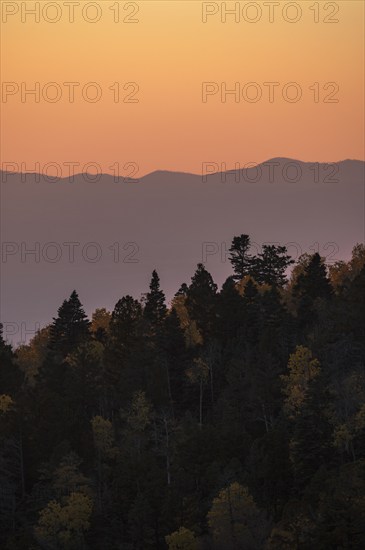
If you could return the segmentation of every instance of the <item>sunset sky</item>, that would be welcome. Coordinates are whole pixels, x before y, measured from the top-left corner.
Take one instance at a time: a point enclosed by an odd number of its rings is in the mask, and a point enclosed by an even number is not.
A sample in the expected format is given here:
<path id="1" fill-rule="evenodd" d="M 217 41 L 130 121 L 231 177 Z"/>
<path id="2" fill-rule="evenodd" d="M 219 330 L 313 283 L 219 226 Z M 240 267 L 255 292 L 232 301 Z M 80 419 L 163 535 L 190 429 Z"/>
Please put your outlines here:
<path id="1" fill-rule="evenodd" d="M 42 166 L 55 161 L 64 167 L 63 177 L 68 174 L 64 162 L 96 163 L 107 173 L 113 164 L 138 163 L 140 175 L 159 169 L 200 172 L 203 162 L 225 163 L 228 170 L 237 163 L 260 162 L 275 156 L 285 156 L 311 161 L 335 161 L 347 158 L 363 159 L 364 153 L 363 99 L 364 67 L 364 2 L 350 0 L 333 3 L 300 1 L 301 17 L 295 24 L 284 20 L 283 9 L 287 18 L 294 18 L 296 7 L 284 8 L 289 2 L 281 2 L 276 9 L 273 22 L 269 22 L 269 7 L 263 2 L 240 3 L 240 21 L 236 23 L 232 14 L 222 23 L 222 2 L 211 2 L 209 8 L 198 1 L 81 2 L 74 6 L 74 23 L 69 22 L 69 9 L 64 2 L 40 2 L 40 22 L 24 10 L 34 8 L 35 2 L 2 2 L 1 76 L 3 83 L 1 164 L 12 162 L 32 170 L 37 162 Z M 83 99 L 81 91 L 88 82 L 96 82 L 103 94 L 99 102 L 91 103 Z M 282 99 L 283 86 L 295 81 L 302 91 L 302 99 L 295 103 Z M 114 102 L 117 85 L 109 89 L 118 81 L 121 99 L 133 91 L 133 85 L 123 91 L 125 83 L 138 83 L 137 103 Z M 45 84 L 55 81 L 61 93 L 60 101 L 51 103 L 41 96 Z M 225 103 L 221 102 L 221 88 L 224 81 L 229 90 L 239 83 L 241 94 L 239 103 L 229 94 Z M 216 82 L 219 91 L 202 102 L 202 82 Z M 40 102 L 29 94 L 22 103 L 21 87 L 34 88 L 37 81 L 40 87 Z M 84 4 L 97 4 L 86 9 L 86 16 L 91 19 L 100 15 L 100 20 L 94 23 L 84 21 L 81 10 Z M 269 88 L 264 82 L 278 82 L 273 102 L 269 102 Z M 244 100 L 243 95 L 253 96 L 257 89 L 262 90 L 262 98 L 255 103 Z M 64 82 L 76 82 L 74 103 L 69 103 L 69 89 Z M 255 23 L 248 22 L 242 13 L 253 20 L 257 6 L 262 7 L 261 19 Z M 202 22 L 203 9 L 218 10 Z M 325 96 L 339 99 L 338 103 L 324 103 Z M 46 91 L 51 99 L 58 90 L 50 87 Z M 316 81 L 319 88 L 319 101 L 314 101 Z M 340 20 L 336 23 L 323 23 L 325 17 Z M 115 23 L 117 3 L 121 21 Z M 91 87 L 86 90 L 93 97 L 96 88 Z M 128 17 L 139 22 L 133 23 L 122 22 Z M 258 83 L 249 89 L 244 86 L 250 82 Z M 317 4 L 318 14 L 309 8 Z M 290 96 L 296 91 L 293 87 L 288 90 Z M 325 90 L 324 84 L 336 82 Z M 227 7 L 232 8 L 235 2 L 227 2 Z M 53 24 L 44 19 L 58 19 Z M 340 10 L 335 14 L 336 3 Z M 45 15 L 42 10 L 47 3 Z"/>

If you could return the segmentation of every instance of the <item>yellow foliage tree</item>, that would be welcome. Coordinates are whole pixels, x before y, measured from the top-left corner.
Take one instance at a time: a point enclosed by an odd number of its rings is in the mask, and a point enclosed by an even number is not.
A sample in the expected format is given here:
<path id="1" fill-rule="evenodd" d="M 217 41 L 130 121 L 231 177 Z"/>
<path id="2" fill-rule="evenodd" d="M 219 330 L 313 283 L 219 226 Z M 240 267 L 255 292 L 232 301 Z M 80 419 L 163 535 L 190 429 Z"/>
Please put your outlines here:
<path id="1" fill-rule="evenodd" d="M 50 331 L 50 327 L 46 326 L 37 332 L 30 342 L 27 344 L 20 345 L 17 349 L 16 354 L 16 363 L 24 373 L 27 382 L 32 386 L 35 382 L 35 378 L 46 356 L 48 349 Z"/>
<path id="2" fill-rule="evenodd" d="M 40 542 L 50 547 L 65 550 L 77 550 L 83 547 L 84 543 L 84 535 L 90 526 L 90 519 L 93 505 L 91 499 L 84 494 L 75 492 L 68 497 L 64 506 L 55 500 L 50 501 L 47 505 L 40 513 L 38 523 L 35 529 L 35 535 Z"/>
<path id="3" fill-rule="evenodd" d="M 152 407 L 143 391 L 139 391 L 134 393 L 131 405 L 129 410 L 120 410 L 121 419 L 125 422 L 124 435 L 126 439 L 125 442 L 125 446 L 133 454 L 136 452 L 139 458 L 143 444 L 148 438 L 149 429 L 153 416 L 153 412 Z"/>
<path id="4" fill-rule="evenodd" d="M 332 392 L 335 397 L 335 404 L 330 418 L 334 426 L 334 444 L 339 450 L 348 452 L 354 461 L 356 460 L 356 446 L 353 441 L 365 431 L 365 378 L 362 373 L 357 375 L 353 374 L 348 376 L 332 387 Z"/>
<path id="5" fill-rule="evenodd" d="M 0 396 L 0 414 L 4 414 L 8 412 L 12 407 L 14 404 L 14 402 L 10 395 L 3 394 L 1 395 Z"/>
<path id="6" fill-rule="evenodd" d="M 365 245 L 361 243 L 357 243 L 353 248 L 352 253 L 352 257 L 350 261 L 351 273 L 352 279 L 357 276 L 360 272 L 365 263 Z"/>
<path id="7" fill-rule="evenodd" d="M 198 550 L 197 542 L 194 533 L 190 530 L 184 527 L 180 527 L 178 530 L 167 536 L 165 538 L 169 550 Z"/>
<path id="8" fill-rule="evenodd" d="M 185 303 L 186 298 L 183 296 L 176 296 L 174 299 L 172 304 L 176 311 L 179 318 L 181 328 L 183 329 L 185 338 L 186 344 L 188 348 L 194 347 L 203 343 L 203 338 L 198 328 L 195 320 L 191 320 Z"/>
<path id="9" fill-rule="evenodd" d="M 343 261 L 338 261 L 333 264 L 329 266 L 329 277 L 332 285 L 334 289 L 338 292 L 341 288 L 341 287 L 345 285 L 346 281 L 349 281 L 351 276 L 351 269 L 349 264 Z"/>
<path id="10" fill-rule="evenodd" d="M 289 515 L 290 517 L 285 516 L 280 522 L 273 527 L 264 550 L 297 550 L 302 547 L 306 540 L 311 540 L 314 527 L 313 519 L 311 519 L 303 508 L 301 504 L 294 501 L 289 503 L 292 509 Z"/>
<path id="11" fill-rule="evenodd" d="M 106 331 L 108 330 L 111 317 L 111 313 L 104 308 L 97 308 L 93 314 L 92 316 L 91 329 L 92 332 L 95 333 L 99 330 L 97 329 L 102 329 Z"/>
<path id="12" fill-rule="evenodd" d="M 75 453 L 71 452 L 62 459 L 59 465 L 55 470 L 53 476 L 54 477 L 53 486 L 56 492 L 58 498 L 64 497 L 68 497 L 73 493 L 81 493 L 89 496 L 93 495 L 90 488 L 91 484 L 90 480 L 81 473 L 80 468 L 81 460 Z"/>
<path id="13" fill-rule="evenodd" d="M 242 296 L 244 296 L 246 287 L 249 281 L 250 281 L 254 284 L 258 291 L 261 295 L 265 293 L 266 291 L 270 290 L 271 286 L 265 283 L 261 284 L 257 283 L 253 277 L 249 275 L 247 275 L 241 279 L 237 284 L 236 286 L 238 293 Z"/>
<path id="14" fill-rule="evenodd" d="M 112 448 L 114 444 L 114 438 L 113 427 L 111 421 L 100 416 L 94 416 L 91 421 L 95 447 L 101 455 L 107 454 Z"/>
<path id="15" fill-rule="evenodd" d="M 352 257 L 349 262 L 339 261 L 335 262 L 334 264 L 329 266 L 329 274 L 332 285 L 337 291 L 354 279 L 360 272 L 365 263 L 365 246 L 362 244 L 356 244 L 353 248 L 352 253 Z"/>
<path id="16" fill-rule="evenodd" d="M 284 384 L 283 391 L 285 395 L 285 408 L 290 417 L 298 414 L 307 396 L 308 389 L 311 381 L 315 379 L 320 374 L 320 364 L 318 360 L 313 358 L 311 350 L 303 346 L 297 346 L 296 351 L 290 355 L 288 366 L 289 374 L 280 376 Z"/>
<path id="17" fill-rule="evenodd" d="M 263 543 L 267 536 L 267 532 L 268 524 L 263 515 L 256 505 L 247 488 L 235 482 L 226 488 L 221 490 L 218 496 L 213 501 L 212 506 L 208 514 L 208 523 L 213 536 L 214 548 L 223 548 L 252 550 L 262 548 Z"/>

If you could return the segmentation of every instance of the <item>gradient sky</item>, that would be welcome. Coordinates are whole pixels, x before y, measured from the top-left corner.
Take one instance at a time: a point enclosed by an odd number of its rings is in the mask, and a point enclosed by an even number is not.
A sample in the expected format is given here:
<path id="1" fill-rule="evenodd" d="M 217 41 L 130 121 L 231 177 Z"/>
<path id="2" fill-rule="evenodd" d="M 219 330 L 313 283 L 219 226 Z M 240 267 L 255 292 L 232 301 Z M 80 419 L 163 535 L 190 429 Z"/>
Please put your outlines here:
<path id="1" fill-rule="evenodd" d="M 274 23 L 269 23 L 269 11 L 262 3 L 262 19 L 256 23 L 249 23 L 242 18 L 238 24 L 231 15 L 224 24 L 221 20 L 221 2 L 216 2 L 220 12 L 202 23 L 202 1 L 139 1 L 138 23 L 114 23 L 111 8 L 116 2 L 99 2 L 102 12 L 101 20 L 93 24 L 83 21 L 81 6 L 88 3 L 80 0 L 81 5 L 75 8 L 75 22 L 69 23 L 68 10 L 62 1 L 58 2 L 61 18 L 57 23 L 47 23 L 42 16 L 38 24 L 30 14 L 21 22 L 22 6 L 33 7 L 35 2 L 2 2 L 3 11 L 1 61 L 3 82 L 25 83 L 28 88 L 56 81 L 63 92 L 58 103 L 36 102 L 29 96 L 22 104 L 20 92 L 2 101 L 2 162 L 25 163 L 28 169 L 51 162 L 59 163 L 67 176 L 66 162 L 97 162 L 104 172 L 110 172 L 109 165 L 136 162 L 139 166 L 139 175 L 158 169 L 179 170 L 200 173 L 202 162 L 224 162 L 229 170 L 237 163 L 260 162 L 275 156 L 286 156 L 311 161 L 335 161 L 347 158 L 364 159 L 364 54 L 364 2 L 347 0 L 339 2 L 338 23 L 323 23 L 323 17 L 331 15 L 332 8 L 324 12 L 325 2 L 318 2 L 320 22 L 314 23 L 313 1 L 298 1 L 303 17 L 296 23 L 287 23 L 282 16 L 283 1 L 276 10 Z M 258 82 L 263 92 L 262 99 L 256 103 L 237 102 L 229 95 L 225 104 L 221 102 L 219 93 L 202 102 L 202 82 L 226 82 L 229 89 L 236 83 Z M 124 83 L 135 82 L 139 84 L 138 103 L 115 103 L 109 86 L 119 81 L 122 95 Z M 314 103 L 314 92 L 308 88 L 315 83 L 337 82 L 339 103 L 324 103 L 322 98 L 332 90 L 321 91 L 319 103 Z M 302 87 L 303 97 L 298 103 L 285 102 L 280 94 L 284 85 L 294 80 Z M 80 90 L 87 82 L 98 82 L 104 95 L 98 103 L 89 103 L 82 98 Z M 67 88 L 63 82 L 81 82 L 75 93 L 75 103 L 69 104 Z M 280 82 L 273 104 L 268 101 L 268 89 L 263 82 Z M 20 10 L 4 22 L 5 4 L 16 6 Z M 132 12 L 133 7 L 119 1 L 121 18 Z M 49 19 L 55 16 L 55 8 L 49 7 Z M 89 17 L 97 13 L 90 7 Z"/>

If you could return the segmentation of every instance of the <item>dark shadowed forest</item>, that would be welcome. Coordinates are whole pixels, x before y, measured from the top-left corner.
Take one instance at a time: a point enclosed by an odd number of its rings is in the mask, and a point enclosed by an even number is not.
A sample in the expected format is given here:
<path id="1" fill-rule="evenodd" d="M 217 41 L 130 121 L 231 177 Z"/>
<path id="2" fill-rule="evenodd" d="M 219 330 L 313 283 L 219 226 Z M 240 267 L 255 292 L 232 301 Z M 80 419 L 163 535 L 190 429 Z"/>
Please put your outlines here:
<path id="1" fill-rule="evenodd" d="M 199 264 L 190 281 L 182 284 L 169 306 L 155 270 L 148 290 L 141 300 L 122 295 L 112 312 L 98 308 L 89 321 L 75 290 L 61 305 L 51 324 L 41 329 L 29 343 L 14 349 L 0 336 L 0 548 L 6 550 L 83 550 L 139 550 L 158 549 L 181 550 L 288 550 L 365 549 L 365 246 L 355 245 L 351 260 L 327 265 L 319 254 L 302 255 L 294 265 L 284 246 L 264 245 L 257 257 L 250 254 L 251 245 L 249 235 L 234 236 L 230 250 L 232 273 L 220 290 L 203 264 Z"/>

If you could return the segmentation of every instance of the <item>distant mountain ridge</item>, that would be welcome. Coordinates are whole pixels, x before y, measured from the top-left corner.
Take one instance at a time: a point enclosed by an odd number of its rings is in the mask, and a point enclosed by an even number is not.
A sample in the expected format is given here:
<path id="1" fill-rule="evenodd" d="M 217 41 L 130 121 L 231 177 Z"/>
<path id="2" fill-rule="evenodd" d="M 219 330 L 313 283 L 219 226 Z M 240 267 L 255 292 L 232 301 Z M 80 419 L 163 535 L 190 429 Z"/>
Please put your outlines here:
<path id="1" fill-rule="evenodd" d="M 316 166 L 319 172 L 329 172 L 333 167 L 337 166 L 340 171 L 342 167 L 347 170 L 352 170 L 356 169 L 364 173 L 365 161 L 354 159 L 347 159 L 338 161 L 326 162 L 304 161 L 287 157 L 274 157 L 260 163 L 247 163 L 238 169 L 218 170 L 207 174 L 202 170 L 201 174 L 189 172 L 158 169 L 137 178 L 130 178 L 120 175 L 118 179 L 123 180 L 127 179 L 131 182 L 146 182 L 150 181 L 154 182 L 158 179 L 169 177 L 172 178 L 188 178 L 197 182 L 202 179 L 205 174 L 207 178 L 214 178 L 226 175 L 226 179 L 233 176 L 235 173 L 242 172 L 249 174 L 255 174 L 260 169 L 264 171 L 272 165 L 274 172 L 279 168 L 292 167 L 296 166 L 313 172 Z M 56 180 L 60 181 L 74 179 L 77 181 L 84 180 L 88 172 L 75 172 L 71 177 L 67 176 L 58 177 L 46 175 L 41 172 L 17 172 L 0 170 L 0 182 L 5 183 L 13 176 L 22 176 L 29 180 L 39 177 L 47 181 Z M 117 179 L 113 174 L 103 172 L 96 175 L 99 179 L 106 178 Z M 219 162 L 207 162 L 206 164 L 219 166 Z M 257 178 L 253 177 L 247 178 L 247 182 L 253 181 Z M 90 173 L 90 183 L 95 174 Z M 304 178 L 304 173 L 300 179 Z"/>

